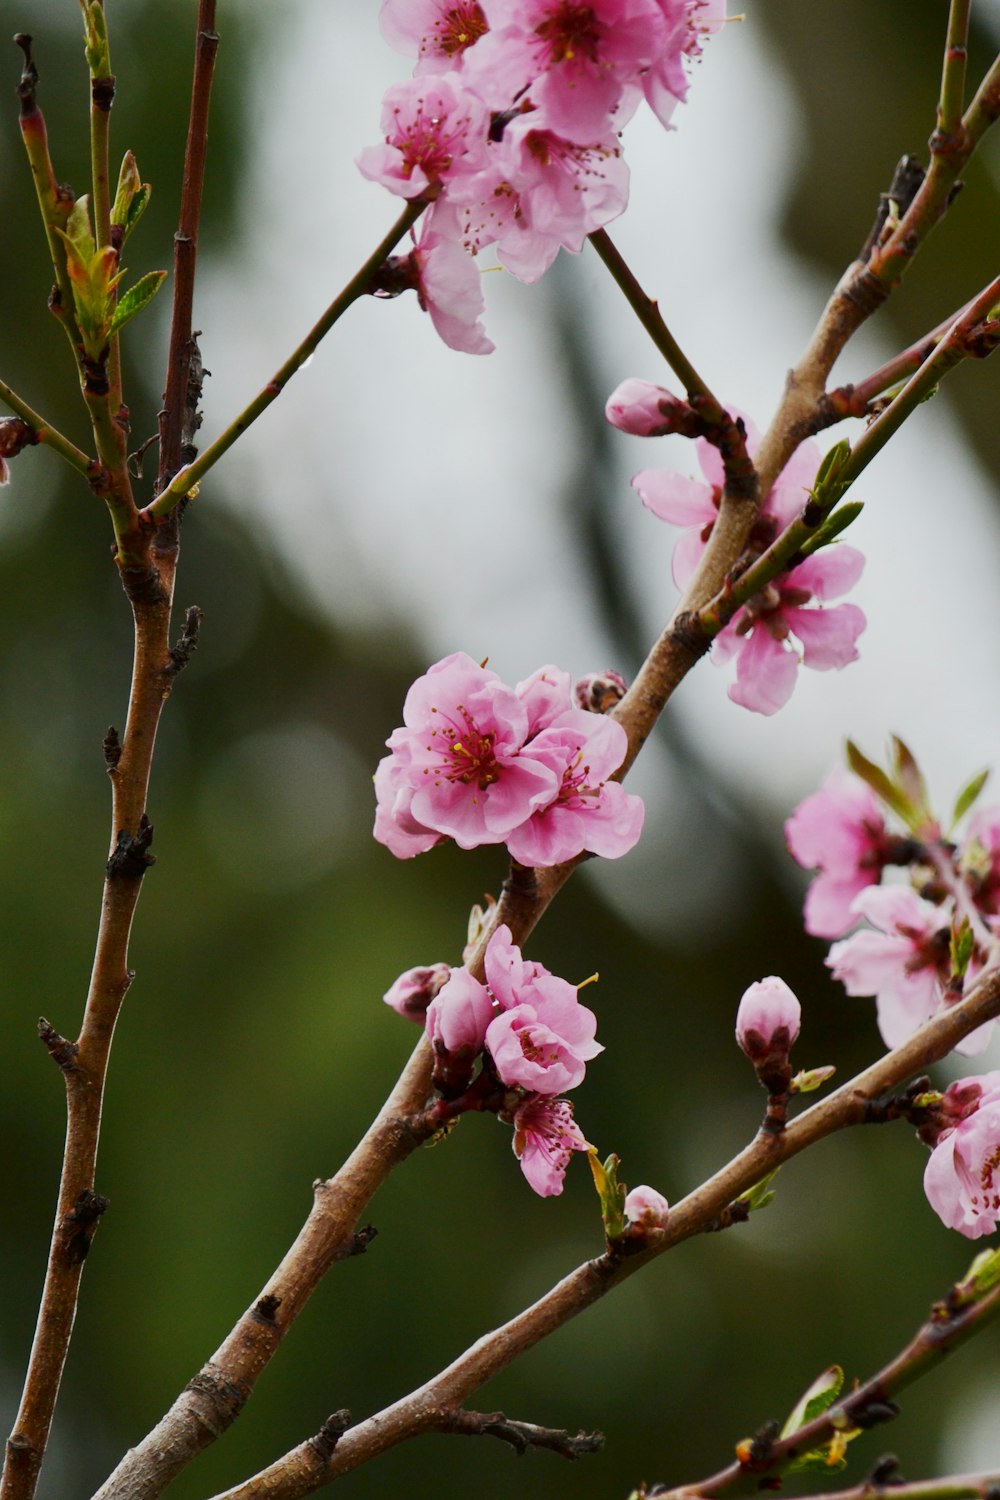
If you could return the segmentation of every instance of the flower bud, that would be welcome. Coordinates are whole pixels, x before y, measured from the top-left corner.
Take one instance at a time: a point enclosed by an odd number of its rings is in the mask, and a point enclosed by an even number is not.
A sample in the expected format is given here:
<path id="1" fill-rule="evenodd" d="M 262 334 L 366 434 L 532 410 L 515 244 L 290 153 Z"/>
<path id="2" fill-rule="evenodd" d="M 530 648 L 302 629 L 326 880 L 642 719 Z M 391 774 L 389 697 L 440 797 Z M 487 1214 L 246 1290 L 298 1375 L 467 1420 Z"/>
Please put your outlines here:
<path id="1" fill-rule="evenodd" d="M 466 969 L 455 969 L 426 1009 L 425 1024 L 428 1036 L 436 1050 L 452 1053 L 478 1054 L 482 1049 L 487 1028 L 494 1017 L 493 1005 L 486 987 L 473 978 Z"/>
<path id="2" fill-rule="evenodd" d="M 624 1205 L 624 1213 L 629 1225 L 645 1230 L 662 1229 L 666 1227 L 669 1211 L 668 1200 L 656 1190 L 647 1185 L 639 1185 L 628 1192 Z"/>
<path id="3" fill-rule="evenodd" d="M 28 423 L 19 418 L 13 417 L 0 419 L 0 483 L 6 483 L 9 476 L 5 460 L 17 456 L 24 447 L 36 444 L 39 440 L 37 434 Z"/>
<path id="4" fill-rule="evenodd" d="M 736 1036 L 741 1049 L 758 1068 L 769 1059 L 785 1058 L 799 1033 L 801 1017 L 800 1003 L 785 982 L 777 976 L 771 976 L 751 985 L 743 995 L 737 1013 Z"/>
<path id="5" fill-rule="evenodd" d="M 624 696 L 627 690 L 627 684 L 623 676 L 613 669 L 607 669 L 603 672 L 588 674 L 574 685 L 574 693 L 577 703 L 581 709 L 600 714 L 608 713 Z"/>
<path id="6" fill-rule="evenodd" d="M 452 972 L 450 966 L 445 963 L 439 963 L 428 966 L 414 967 L 400 975 L 383 997 L 384 1001 L 401 1015 L 422 1024 L 428 1006 L 447 982 Z"/>
<path id="7" fill-rule="evenodd" d="M 636 378 L 629 378 L 622 382 L 608 398 L 605 409 L 606 418 L 610 424 L 627 433 L 643 437 L 664 435 L 676 431 L 675 413 L 682 404 L 677 397 L 660 387 Z"/>

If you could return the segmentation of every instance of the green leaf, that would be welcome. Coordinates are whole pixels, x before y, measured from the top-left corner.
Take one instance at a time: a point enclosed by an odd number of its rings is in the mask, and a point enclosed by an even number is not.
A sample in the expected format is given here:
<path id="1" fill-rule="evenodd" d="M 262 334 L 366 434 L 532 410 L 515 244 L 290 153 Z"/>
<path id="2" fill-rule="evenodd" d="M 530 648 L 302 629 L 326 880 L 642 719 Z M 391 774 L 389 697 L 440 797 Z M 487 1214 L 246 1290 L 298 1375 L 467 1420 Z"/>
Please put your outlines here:
<path id="1" fill-rule="evenodd" d="M 110 331 L 112 335 L 146 307 L 159 290 L 168 275 L 165 271 L 149 273 L 143 277 L 120 298 L 113 317 Z"/>
<path id="2" fill-rule="evenodd" d="M 953 922 L 951 931 L 950 948 L 952 976 L 960 979 L 964 977 L 975 948 L 975 938 L 968 918 L 964 918 L 959 922 Z"/>
<path id="3" fill-rule="evenodd" d="M 101 0 L 94 0 L 84 8 L 84 33 L 86 56 L 89 71 L 93 77 L 107 77 L 111 74 L 110 57 L 105 14 Z"/>
<path id="4" fill-rule="evenodd" d="M 848 740 L 846 750 L 847 758 L 850 769 L 871 788 L 882 801 L 906 822 L 908 826 L 912 826 L 914 810 L 912 806 L 883 770 L 865 757 L 852 742 Z"/>
<path id="5" fill-rule="evenodd" d="M 780 1168 L 776 1168 L 761 1179 L 749 1189 L 737 1197 L 736 1202 L 745 1203 L 751 1212 L 758 1211 L 767 1207 L 774 1199 L 775 1193 L 769 1190 Z"/>
<path id="6" fill-rule="evenodd" d="M 892 739 L 897 783 L 913 805 L 929 818 L 930 814 L 926 782 L 915 758 L 904 742 L 897 736 L 893 734 Z"/>
<path id="7" fill-rule="evenodd" d="M 844 1383 L 844 1371 L 839 1365 L 833 1365 L 821 1373 L 805 1391 L 788 1417 L 779 1435 L 783 1439 L 791 1436 L 828 1409 L 839 1395 Z"/>
<path id="8" fill-rule="evenodd" d="M 141 218 L 149 202 L 152 192 L 151 184 L 143 183 L 133 196 L 129 204 L 123 227 L 122 244 L 126 242 Z"/>
<path id="9" fill-rule="evenodd" d="M 829 544 L 841 533 L 856 520 L 864 508 L 864 502 L 857 501 L 848 503 L 838 508 L 831 516 L 826 519 L 813 535 L 800 549 L 801 553 L 806 556 L 811 555 L 821 548 Z"/>
<path id="10" fill-rule="evenodd" d="M 601 1205 L 601 1213 L 606 1237 L 610 1241 L 620 1237 L 625 1227 L 624 1203 L 627 1193 L 625 1185 L 618 1182 L 617 1174 L 621 1158 L 613 1152 L 602 1164 L 598 1158 L 596 1151 L 592 1149 L 589 1154 L 590 1166 Z"/>
<path id="11" fill-rule="evenodd" d="M 975 1257 L 966 1274 L 954 1287 L 955 1300 L 959 1306 L 966 1306 L 979 1300 L 1000 1282 L 1000 1248 L 984 1251 Z"/>
<path id="12" fill-rule="evenodd" d="M 792 1078 L 789 1091 L 796 1094 L 812 1092 L 818 1089 L 836 1073 L 836 1065 L 825 1065 L 820 1067 L 801 1071 Z"/>
<path id="13" fill-rule="evenodd" d="M 953 828 L 971 808 L 981 793 L 990 774 L 991 769 L 987 768 L 976 775 L 969 781 L 956 798 L 952 819 Z"/>
<path id="14" fill-rule="evenodd" d="M 831 447 L 821 460 L 816 473 L 811 492 L 819 504 L 834 503 L 843 489 L 837 484 L 837 480 L 851 454 L 850 442 L 846 439 L 841 439 Z M 836 494 L 829 493 L 834 489 L 838 490 Z"/>

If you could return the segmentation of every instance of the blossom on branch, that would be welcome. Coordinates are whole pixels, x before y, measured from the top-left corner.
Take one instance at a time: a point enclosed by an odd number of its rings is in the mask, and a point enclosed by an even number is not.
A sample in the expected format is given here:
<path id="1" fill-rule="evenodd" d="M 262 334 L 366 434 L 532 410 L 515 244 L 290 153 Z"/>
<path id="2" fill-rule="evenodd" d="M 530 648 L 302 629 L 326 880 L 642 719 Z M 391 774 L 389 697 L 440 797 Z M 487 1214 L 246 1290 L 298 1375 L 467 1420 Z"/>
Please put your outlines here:
<path id="1" fill-rule="evenodd" d="M 405 54 L 417 56 L 416 74 L 438 73 L 461 69 L 464 55 L 488 29 L 487 21 L 478 0 L 383 0 L 379 18 L 380 29 L 388 44 Z"/>
<path id="2" fill-rule="evenodd" d="M 363 175 L 405 198 L 416 198 L 462 174 L 477 171 L 484 164 L 489 115 L 481 99 L 452 75 L 404 82 L 390 88 L 384 97 L 381 124 L 386 140 L 385 145 L 364 148 L 356 162 Z"/>
<path id="3" fill-rule="evenodd" d="M 1000 1073 L 993 1072 L 977 1078 L 964 1079 L 952 1085 L 942 1098 L 946 1116 L 958 1114 L 957 1123 L 945 1127 L 938 1136 L 925 1170 L 924 1188 L 930 1204 L 946 1226 L 974 1239 L 993 1232 L 1000 1218 Z M 948 1110 L 953 1094 L 959 1108 Z"/>
<path id="4" fill-rule="evenodd" d="M 888 850 L 888 838 L 881 806 L 873 791 L 862 781 L 838 765 L 827 775 L 820 790 L 802 801 L 785 824 L 785 835 L 789 850 L 801 866 L 819 870 L 807 893 L 805 908 L 805 928 L 812 936 L 837 939 L 859 920 L 853 902 L 862 889 L 880 882 Z"/>
<path id="5" fill-rule="evenodd" d="M 535 1192 L 541 1196 L 553 1196 L 561 1194 L 567 1167 L 573 1151 L 588 1151 L 590 1147 L 573 1117 L 573 1106 L 568 1100 L 531 1095 L 519 1106 L 513 1116 L 513 1149 L 526 1179 Z"/>
<path id="6" fill-rule="evenodd" d="M 627 1223 L 642 1230 L 661 1229 L 666 1227 L 669 1214 L 668 1200 L 656 1190 L 648 1185 L 642 1184 L 630 1190 L 625 1197 L 623 1212 Z"/>
<path id="7" fill-rule="evenodd" d="M 740 1048 L 753 1063 L 760 1064 L 776 1056 L 786 1057 L 799 1032 L 801 1021 L 801 1004 L 789 987 L 779 976 L 770 976 L 751 985 L 743 994 L 737 1011 L 736 1035 Z"/>
<path id="8" fill-rule="evenodd" d="M 414 967 L 400 975 L 383 996 L 383 1000 L 402 1016 L 423 1023 L 428 1006 L 451 977 L 451 968 L 443 962 L 432 965 Z"/>

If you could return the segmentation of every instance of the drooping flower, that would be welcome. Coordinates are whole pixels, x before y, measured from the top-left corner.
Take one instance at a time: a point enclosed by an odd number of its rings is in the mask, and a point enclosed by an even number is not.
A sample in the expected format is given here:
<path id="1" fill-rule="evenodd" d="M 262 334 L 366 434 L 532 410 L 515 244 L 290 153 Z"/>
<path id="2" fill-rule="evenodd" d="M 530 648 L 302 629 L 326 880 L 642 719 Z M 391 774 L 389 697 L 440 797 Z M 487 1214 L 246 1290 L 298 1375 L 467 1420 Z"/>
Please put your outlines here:
<path id="1" fill-rule="evenodd" d="M 785 1058 L 798 1035 L 801 1022 L 801 1004 L 787 984 L 779 976 L 770 976 L 749 986 L 741 998 L 736 1018 L 736 1035 L 740 1048 L 757 1065 L 778 1055 Z"/>
<path id="2" fill-rule="evenodd" d="M 454 75 L 409 80 L 389 88 L 384 97 L 381 124 L 386 140 L 384 145 L 364 148 L 356 162 L 363 175 L 405 198 L 416 198 L 463 174 L 478 172 L 485 163 L 489 114 L 483 102 Z"/>
<path id="3" fill-rule="evenodd" d="M 374 836 L 402 859 L 431 848 L 443 836 L 453 837 L 462 849 L 498 842 L 559 794 L 560 784 L 557 774 L 538 759 L 520 755 L 528 730 L 528 715 L 520 699 L 493 674 L 463 653 L 456 653 L 435 664 L 411 686 L 403 706 L 404 725 L 386 741 L 391 753 L 381 761 L 374 777 L 378 804 Z"/>
<path id="4" fill-rule="evenodd" d="M 944 1224 L 971 1239 L 994 1232 L 1000 1219 L 1000 1073 L 994 1072 L 978 1078 L 961 1080 L 946 1091 L 943 1101 L 946 1105 L 953 1091 L 961 1091 L 961 1108 L 951 1113 L 960 1115 L 956 1124 L 942 1131 L 931 1153 L 924 1175 L 924 1186 L 929 1202 Z M 970 1086 L 979 1086 L 978 1097 Z"/>
<path id="5" fill-rule="evenodd" d="M 669 1212 L 669 1204 L 664 1196 L 648 1185 L 643 1184 L 631 1189 L 626 1196 L 624 1206 L 624 1214 L 628 1223 L 642 1230 L 661 1229 L 666 1228 Z"/>
<path id="6" fill-rule="evenodd" d="M 854 903 L 855 912 L 873 924 L 877 931 L 864 930 L 833 944 L 826 962 L 835 977 L 843 983 L 849 996 L 875 996 L 879 1030 L 888 1048 L 900 1046 L 917 1028 L 946 1005 L 946 988 L 951 970 L 950 940 L 951 918 L 949 911 L 920 898 L 911 888 L 872 886 L 861 891 Z M 971 1055 L 985 1046 L 988 1027 L 981 1027 L 958 1044 L 957 1050 Z"/>
<path id="7" fill-rule="evenodd" d="M 888 838 L 880 802 L 864 781 L 837 765 L 827 775 L 820 790 L 802 801 L 785 824 L 785 836 L 790 851 L 801 866 L 819 870 L 810 886 L 805 903 L 805 928 L 812 936 L 837 939 L 859 920 L 853 905 L 856 896 L 868 886 L 879 883 L 886 860 Z"/>
<path id="8" fill-rule="evenodd" d="M 406 971 L 397 978 L 383 997 L 384 1001 L 402 1016 L 423 1024 L 428 1006 L 453 974 L 450 966 L 442 962 L 428 966 L 417 966 Z"/>
<path id="9" fill-rule="evenodd" d="M 574 1119 L 572 1104 L 567 1100 L 533 1095 L 524 1100 L 514 1114 L 513 1148 L 525 1177 L 535 1192 L 543 1197 L 561 1194 L 567 1167 L 572 1153 L 591 1149 Z"/>
<path id="10" fill-rule="evenodd" d="M 858 658 L 857 639 L 866 627 L 866 617 L 857 606 L 847 603 L 825 609 L 822 603 L 845 592 L 856 582 L 864 566 L 864 555 L 852 547 L 837 544 L 809 557 L 790 572 L 780 574 L 746 603 L 713 642 L 712 659 L 720 667 L 735 658 L 738 676 L 727 692 L 731 700 L 753 711 L 769 716 L 785 705 L 794 690 L 800 658 L 790 639 L 796 637 L 802 646 L 802 663 L 813 670 L 838 670 Z"/>
<path id="11" fill-rule="evenodd" d="M 417 55 L 416 71 L 417 75 L 460 70 L 466 53 L 488 29 L 486 18 L 477 0 L 383 0 L 379 18 L 380 29 L 389 45 L 410 56 Z"/>
<path id="12" fill-rule="evenodd" d="M 483 355 L 493 352 L 495 345 L 487 336 L 481 322 L 485 309 L 481 273 L 475 262 L 465 251 L 459 239 L 441 231 L 442 216 L 436 211 L 432 219 L 425 220 L 410 256 L 420 306 L 427 312 L 436 331 L 446 345 L 460 352 Z"/>

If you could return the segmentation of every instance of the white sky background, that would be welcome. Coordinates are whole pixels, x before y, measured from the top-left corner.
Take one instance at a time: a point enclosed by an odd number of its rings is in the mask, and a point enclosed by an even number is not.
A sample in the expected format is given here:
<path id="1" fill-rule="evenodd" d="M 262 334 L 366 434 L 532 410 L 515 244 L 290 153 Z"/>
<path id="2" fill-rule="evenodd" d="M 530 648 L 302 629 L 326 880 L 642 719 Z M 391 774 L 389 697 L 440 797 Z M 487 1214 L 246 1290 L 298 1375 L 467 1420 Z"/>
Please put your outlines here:
<path id="1" fill-rule="evenodd" d="M 576 429 L 544 321 L 552 294 L 550 281 L 529 288 L 498 271 L 486 276 L 487 327 L 498 351 L 481 359 L 445 349 L 413 297 L 356 305 L 209 484 L 213 497 L 261 517 L 316 599 L 340 622 L 384 625 L 387 615 L 408 653 L 416 642 L 428 661 L 463 648 L 513 682 L 549 660 L 581 673 L 614 661 L 577 569 L 563 493 Z M 868 554 L 867 572 L 852 597 L 869 615 L 859 662 L 832 675 L 801 671 L 792 703 L 771 719 L 748 713 L 725 697 L 730 675 L 705 663 L 689 677 L 672 705 L 710 763 L 763 799 L 778 842 L 781 821 L 837 757 L 847 734 L 877 758 L 894 730 L 917 752 L 943 810 L 970 772 L 997 759 L 1000 532 L 982 474 L 964 453 L 945 399 L 922 409 L 854 489 L 869 505 L 848 539 Z M 829 290 L 783 250 L 772 222 L 784 197 L 797 131 L 794 105 L 755 26 L 751 18 L 714 38 L 670 134 L 643 109 L 624 135 L 633 198 L 613 237 L 718 395 L 766 422 Z M 204 344 L 212 378 L 205 439 L 255 392 L 386 230 L 401 202 L 359 175 L 352 160 L 377 138 L 380 93 L 410 68 L 379 39 L 373 4 L 285 5 L 279 51 L 272 36 L 259 82 L 259 142 L 243 190 L 252 227 L 237 265 L 204 275 L 198 302 L 215 310 Z M 719 908 L 721 873 L 669 793 L 670 767 L 654 755 L 638 766 L 634 785 L 655 801 L 649 830 L 636 854 L 598 877 L 611 895 L 641 919 L 681 918 L 696 928 Z M 616 436 L 620 475 L 606 502 L 622 537 L 651 641 L 666 619 L 675 596 L 668 567 L 675 532 L 646 513 L 628 485 L 633 471 L 663 463 L 698 472 L 683 439 L 645 441 Z M 630 374 L 677 386 L 589 248 L 559 285 L 579 299 L 579 318 L 594 334 L 607 391 Z M 865 329 L 836 376 L 858 377 L 895 351 Z M 680 893 L 649 877 L 662 865 L 665 839 L 687 866 Z"/>

